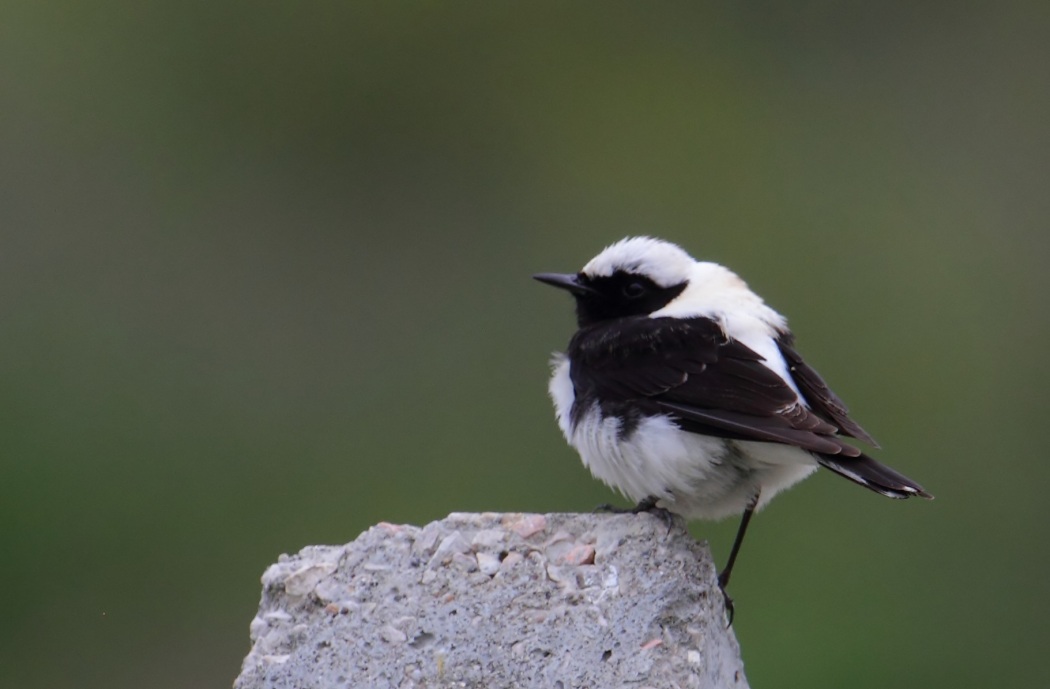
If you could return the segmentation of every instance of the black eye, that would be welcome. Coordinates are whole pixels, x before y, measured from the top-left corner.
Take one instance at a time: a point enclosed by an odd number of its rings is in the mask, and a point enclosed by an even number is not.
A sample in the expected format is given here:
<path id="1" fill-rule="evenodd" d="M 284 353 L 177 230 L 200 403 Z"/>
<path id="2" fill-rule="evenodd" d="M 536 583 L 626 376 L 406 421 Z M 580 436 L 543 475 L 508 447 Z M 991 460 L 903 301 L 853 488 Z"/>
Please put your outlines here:
<path id="1" fill-rule="evenodd" d="M 641 296 L 646 292 L 646 288 L 644 284 L 640 282 L 634 281 L 635 282 L 630 282 L 624 285 L 622 292 L 624 296 L 630 299 L 635 299 Z"/>

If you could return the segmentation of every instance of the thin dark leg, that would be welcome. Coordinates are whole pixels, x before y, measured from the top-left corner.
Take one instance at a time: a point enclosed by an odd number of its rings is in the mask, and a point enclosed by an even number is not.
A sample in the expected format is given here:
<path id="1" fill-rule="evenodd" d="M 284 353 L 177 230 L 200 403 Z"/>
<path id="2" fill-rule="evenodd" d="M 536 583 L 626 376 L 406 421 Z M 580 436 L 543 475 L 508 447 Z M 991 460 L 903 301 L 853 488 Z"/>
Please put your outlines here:
<path id="1" fill-rule="evenodd" d="M 724 589 L 728 584 L 732 570 L 739 552 L 750 520 L 753 514 L 754 508 L 750 505 L 744 511 L 727 563 L 725 567 L 718 577 L 719 585 Z"/>
<path id="2" fill-rule="evenodd" d="M 728 596 L 726 589 L 736 560 L 738 555 L 749 523 L 758 501 L 759 494 L 757 492 L 754 497 L 750 500 L 743 514 L 726 566 L 718 577 L 718 582 L 724 598 L 726 612 L 731 626 L 734 614 L 734 607 L 732 599 Z"/>

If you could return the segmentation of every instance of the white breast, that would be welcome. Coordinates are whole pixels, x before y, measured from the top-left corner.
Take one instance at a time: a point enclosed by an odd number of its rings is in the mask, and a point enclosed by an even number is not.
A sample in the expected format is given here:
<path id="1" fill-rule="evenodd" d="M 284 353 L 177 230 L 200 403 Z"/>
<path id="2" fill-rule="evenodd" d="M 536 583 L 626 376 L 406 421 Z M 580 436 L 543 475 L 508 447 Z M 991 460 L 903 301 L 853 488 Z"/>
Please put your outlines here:
<path id="1" fill-rule="evenodd" d="M 805 477 L 817 467 L 809 453 L 793 447 L 763 443 L 746 443 L 685 432 L 666 416 L 644 418 L 629 436 L 621 437 L 619 418 L 603 418 L 597 405 L 584 413 L 577 424 L 572 423 L 572 412 L 575 396 L 570 374 L 570 361 L 562 354 L 553 360 L 554 369 L 549 388 L 560 427 L 567 440 L 579 453 L 584 464 L 594 476 L 636 502 L 651 496 L 659 498 L 661 505 L 688 518 L 717 519 L 741 513 L 758 488 L 762 490 L 761 507 L 777 492 Z"/>

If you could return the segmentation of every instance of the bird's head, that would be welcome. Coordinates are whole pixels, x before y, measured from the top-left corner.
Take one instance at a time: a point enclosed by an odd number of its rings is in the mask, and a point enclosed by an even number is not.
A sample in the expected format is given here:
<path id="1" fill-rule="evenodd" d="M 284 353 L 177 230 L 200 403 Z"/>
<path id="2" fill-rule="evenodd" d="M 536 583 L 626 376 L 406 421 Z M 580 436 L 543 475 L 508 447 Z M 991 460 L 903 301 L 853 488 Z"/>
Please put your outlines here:
<path id="1" fill-rule="evenodd" d="M 662 240 L 646 237 L 633 237 L 624 239 L 606 248 L 591 260 L 577 274 L 559 274 L 545 273 L 532 276 L 537 280 L 568 291 L 575 297 L 578 323 L 580 327 L 603 321 L 631 316 L 648 315 L 663 308 L 682 293 L 688 285 L 696 261 L 677 245 Z"/>

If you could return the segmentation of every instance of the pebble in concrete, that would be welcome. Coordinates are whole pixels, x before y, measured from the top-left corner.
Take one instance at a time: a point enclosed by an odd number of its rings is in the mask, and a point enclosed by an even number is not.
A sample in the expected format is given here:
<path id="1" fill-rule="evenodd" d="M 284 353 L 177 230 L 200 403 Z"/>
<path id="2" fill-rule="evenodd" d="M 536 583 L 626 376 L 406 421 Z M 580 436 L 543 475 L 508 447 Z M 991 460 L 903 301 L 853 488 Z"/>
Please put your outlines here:
<path id="1" fill-rule="evenodd" d="M 309 546 L 296 555 L 282 557 L 264 573 L 260 611 L 250 625 L 252 645 L 234 689 L 423 688 L 427 687 L 500 688 L 747 688 L 737 643 L 726 621 L 707 545 L 698 544 L 679 526 L 668 532 L 664 522 L 647 514 L 455 514 L 422 527 L 380 523 L 346 546 Z"/>

